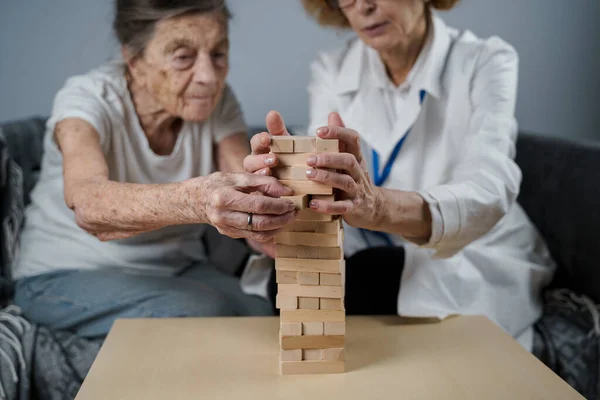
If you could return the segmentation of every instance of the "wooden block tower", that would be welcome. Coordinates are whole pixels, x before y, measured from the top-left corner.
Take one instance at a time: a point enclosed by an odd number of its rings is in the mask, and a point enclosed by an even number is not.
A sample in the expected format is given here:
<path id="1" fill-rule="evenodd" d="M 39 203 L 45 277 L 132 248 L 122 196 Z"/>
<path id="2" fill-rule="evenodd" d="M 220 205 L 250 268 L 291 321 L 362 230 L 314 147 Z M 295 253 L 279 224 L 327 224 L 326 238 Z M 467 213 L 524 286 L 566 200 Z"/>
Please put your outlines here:
<path id="1" fill-rule="evenodd" d="M 325 152 L 339 152 L 338 140 L 325 140 L 313 137 L 287 136 L 272 138 L 271 152 L 277 154 L 279 165 L 273 169 L 274 175 L 286 186 L 295 191 L 294 196 L 290 196 L 300 211 L 293 225 L 276 236 L 276 272 L 278 288 L 277 307 L 280 311 L 280 371 L 282 375 L 301 374 L 343 373 L 345 369 L 344 354 L 345 330 L 344 289 L 345 275 L 345 263 L 343 255 L 343 229 L 340 218 L 317 213 L 307 208 L 311 199 L 334 199 L 333 188 L 306 179 L 306 160 L 310 154 Z"/>

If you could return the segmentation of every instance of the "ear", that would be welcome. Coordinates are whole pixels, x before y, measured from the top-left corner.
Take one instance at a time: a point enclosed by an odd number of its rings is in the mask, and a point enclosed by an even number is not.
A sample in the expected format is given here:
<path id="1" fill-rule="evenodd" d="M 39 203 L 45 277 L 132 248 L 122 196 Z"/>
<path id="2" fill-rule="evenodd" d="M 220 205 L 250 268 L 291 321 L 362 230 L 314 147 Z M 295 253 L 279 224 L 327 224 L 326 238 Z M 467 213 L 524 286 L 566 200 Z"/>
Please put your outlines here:
<path id="1" fill-rule="evenodd" d="M 126 46 L 121 46 L 121 51 L 122 57 L 126 64 L 129 70 L 132 70 L 134 67 L 136 57 L 133 56 L 130 51 Z"/>

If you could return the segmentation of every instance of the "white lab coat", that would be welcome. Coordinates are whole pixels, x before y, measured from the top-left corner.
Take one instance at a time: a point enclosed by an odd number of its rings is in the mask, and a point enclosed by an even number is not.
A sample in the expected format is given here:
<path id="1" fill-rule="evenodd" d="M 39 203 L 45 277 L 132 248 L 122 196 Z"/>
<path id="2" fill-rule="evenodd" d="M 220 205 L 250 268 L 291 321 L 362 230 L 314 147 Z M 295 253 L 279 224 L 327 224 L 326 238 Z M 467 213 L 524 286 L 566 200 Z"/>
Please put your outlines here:
<path id="1" fill-rule="evenodd" d="M 408 242 L 399 236 L 392 237 L 395 243 L 405 246 L 406 256 L 398 302 L 398 315 L 445 317 L 456 314 L 482 314 L 494 321 L 530 350 L 532 342 L 532 326 L 541 314 L 540 289 L 549 282 L 555 266 L 542 239 L 516 201 L 521 181 L 521 173 L 514 161 L 517 126 L 514 116 L 516 97 L 518 58 L 514 48 L 497 38 L 480 40 L 470 32 L 461 32 L 447 27 L 441 19 L 434 17 L 429 39 L 406 82 L 398 88 L 392 86 L 375 51 L 356 39 L 339 50 L 322 53 L 311 66 L 309 135 L 327 123 L 327 114 L 338 110 L 347 126 L 360 133 L 367 165 L 371 165 L 371 149 L 376 149 L 384 165 L 397 141 L 412 127 L 384 187 L 419 192 L 429 204 L 433 219 L 433 234 L 430 242 L 421 246 Z M 346 226 L 345 252 L 347 256 L 367 246 L 358 229 Z M 419 97 L 420 89 L 428 93 L 422 106 Z M 377 266 L 364 266 L 370 268 L 377 275 Z"/>

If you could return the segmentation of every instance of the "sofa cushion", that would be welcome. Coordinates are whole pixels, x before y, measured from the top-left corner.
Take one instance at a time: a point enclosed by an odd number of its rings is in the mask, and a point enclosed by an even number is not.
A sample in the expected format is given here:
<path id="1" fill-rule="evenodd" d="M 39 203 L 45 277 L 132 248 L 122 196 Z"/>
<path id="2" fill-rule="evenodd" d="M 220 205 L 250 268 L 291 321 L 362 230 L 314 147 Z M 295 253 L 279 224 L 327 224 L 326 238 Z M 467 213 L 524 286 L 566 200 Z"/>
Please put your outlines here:
<path id="1" fill-rule="evenodd" d="M 587 295 L 596 303 L 600 304 L 600 246 L 596 232 L 600 226 L 600 142 L 579 142 L 545 136 L 521 133 L 518 140 L 516 160 L 523 173 L 523 180 L 518 200 L 532 221 L 545 239 L 558 267 L 552 286 L 568 288 L 577 293 Z"/>

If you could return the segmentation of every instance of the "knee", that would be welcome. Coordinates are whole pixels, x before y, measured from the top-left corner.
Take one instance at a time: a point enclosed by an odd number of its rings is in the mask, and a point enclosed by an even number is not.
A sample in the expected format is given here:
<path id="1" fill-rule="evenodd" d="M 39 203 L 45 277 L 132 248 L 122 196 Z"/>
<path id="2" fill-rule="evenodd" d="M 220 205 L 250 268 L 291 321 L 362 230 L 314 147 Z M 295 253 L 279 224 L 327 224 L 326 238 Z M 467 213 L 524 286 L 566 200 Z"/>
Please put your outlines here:
<path id="1" fill-rule="evenodd" d="M 231 316 L 236 315 L 234 310 L 224 296 L 216 292 L 209 292 L 187 293 L 171 293 L 152 300 L 142 306 L 150 317 L 162 318 L 177 317 L 208 317 Z"/>

